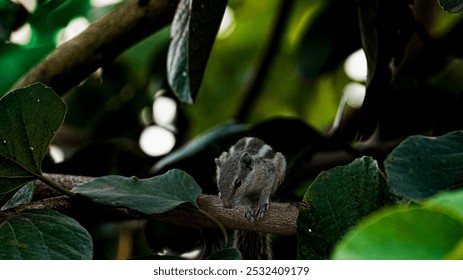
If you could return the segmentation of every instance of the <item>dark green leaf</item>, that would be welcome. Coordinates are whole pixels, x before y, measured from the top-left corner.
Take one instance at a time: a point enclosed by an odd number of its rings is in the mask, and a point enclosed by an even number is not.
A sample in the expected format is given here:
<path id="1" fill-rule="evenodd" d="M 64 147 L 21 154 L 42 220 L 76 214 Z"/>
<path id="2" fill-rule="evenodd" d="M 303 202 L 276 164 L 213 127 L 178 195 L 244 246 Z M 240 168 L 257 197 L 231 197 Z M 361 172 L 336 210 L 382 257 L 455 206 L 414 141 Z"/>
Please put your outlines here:
<path id="1" fill-rule="evenodd" d="M 452 13 L 456 13 L 460 12 L 463 8 L 463 1 L 461 0 L 439 0 L 439 2 L 443 9 L 448 12 Z"/>
<path id="2" fill-rule="evenodd" d="M 298 258 L 305 259 L 327 259 L 330 255 L 333 247 L 344 235 L 354 225 L 363 217 L 391 202 L 386 182 L 383 175 L 378 168 L 376 161 L 368 157 L 363 157 L 354 161 L 348 165 L 334 168 L 326 172 L 321 173 L 308 189 L 304 197 L 304 201 L 309 207 L 301 210 L 298 219 Z"/>
<path id="3" fill-rule="evenodd" d="M 41 164 L 48 147 L 62 123 L 66 110 L 66 108 L 64 104 L 52 89 L 41 84 L 34 84 L 25 88 L 19 89 L 11 92 L 0 99 L 0 143 L 0 194 L 4 194 L 20 187 L 42 173 Z"/>
<path id="4" fill-rule="evenodd" d="M 101 177 L 90 182 L 74 188 L 73 191 L 89 198 L 94 202 L 108 205 L 125 207 L 147 214 L 151 214 L 162 213 L 172 209 L 183 203 L 188 202 L 197 208 L 196 200 L 201 192 L 201 189 L 190 175 L 180 170 L 171 170 L 164 174 L 147 179 L 140 179 L 133 177 L 129 178 L 116 175 Z"/>
<path id="5" fill-rule="evenodd" d="M 436 260 L 448 258 L 454 249 L 463 238 L 463 224 L 445 214 L 421 208 L 396 208 L 398 209 L 388 210 L 372 216 L 365 220 L 355 229 L 349 233 L 337 248 L 333 256 L 334 259 L 376 259 L 403 260 L 407 259 L 418 260 Z"/>
<path id="6" fill-rule="evenodd" d="M 240 252 L 235 248 L 226 248 L 219 251 L 217 251 L 211 254 L 208 258 L 210 260 L 241 260 L 242 258 L 242 256 Z"/>
<path id="7" fill-rule="evenodd" d="M 399 195 L 411 199 L 423 199 L 431 196 L 441 191 L 456 189 L 463 187 L 463 131 L 457 131 L 438 137 L 412 136 L 401 143 L 388 157 L 385 162 L 386 171 L 391 188 Z"/>
<path id="8" fill-rule="evenodd" d="M 170 165 L 183 160 L 192 156 L 223 139 L 243 132 L 248 130 L 247 126 L 238 124 L 229 123 L 215 128 L 210 131 L 204 133 L 168 155 L 163 158 L 154 165 L 151 171 L 154 173 L 157 172 Z"/>
<path id="9" fill-rule="evenodd" d="M 14 194 L 3 206 L 0 204 L 1 207 L 0 210 L 4 210 L 28 203 L 32 201 L 35 183 L 35 181 L 31 181 L 24 186 L 22 187 L 16 192 Z"/>
<path id="10" fill-rule="evenodd" d="M 91 259 L 93 254 L 93 247 L 91 238 L 88 232 L 73 219 L 69 217 L 52 210 L 32 210 L 17 214 L 12 216 L 0 217 L 0 259 L 46 259 L 50 260 L 65 259 Z"/>
<path id="11" fill-rule="evenodd" d="M 192 103 L 199 90 L 200 85 L 213 44 L 221 23 L 222 18 L 226 8 L 227 0 L 208 1 L 202 0 L 181 0 L 178 6 L 173 22 L 171 32 L 172 41 L 169 48 L 167 65 L 168 71 L 168 79 L 169 83 L 177 97 L 183 102 Z"/>

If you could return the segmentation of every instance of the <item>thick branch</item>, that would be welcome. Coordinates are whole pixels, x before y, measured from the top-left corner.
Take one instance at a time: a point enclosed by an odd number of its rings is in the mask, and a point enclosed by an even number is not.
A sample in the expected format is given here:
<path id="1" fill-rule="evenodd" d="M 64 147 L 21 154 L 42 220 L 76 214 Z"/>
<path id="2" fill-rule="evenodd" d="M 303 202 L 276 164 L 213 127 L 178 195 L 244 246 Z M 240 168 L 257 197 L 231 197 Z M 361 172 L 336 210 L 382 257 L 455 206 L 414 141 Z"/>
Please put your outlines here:
<path id="1" fill-rule="evenodd" d="M 20 88 L 36 82 L 41 82 L 51 87 L 60 95 L 79 83 L 99 68 L 112 62 L 116 57 L 133 44 L 154 33 L 169 24 L 173 18 L 178 0 L 130 0 L 124 4 L 93 23 L 83 32 L 73 39 L 61 45 L 13 86 L 13 88 Z"/>
<path id="2" fill-rule="evenodd" d="M 178 225 L 196 228 L 216 228 L 216 225 L 212 223 L 209 219 L 200 213 L 194 210 L 192 206 L 185 204 L 165 213 L 152 215 L 146 215 L 123 208 L 117 208 L 99 205 L 93 205 L 86 203 L 80 203 L 79 200 L 73 200 L 65 196 L 59 196 L 44 198 L 47 195 L 52 196 L 57 194 L 50 193 L 47 186 L 40 182 L 36 182 L 36 194 L 43 199 L 15 208 L 9 211 L 21 212 L 30 209 L 54 209 L 82 221 L 118 220 L 137 219 L 160 220 Z M 296 222 L 298 214 L 298 210 L 297 206 L 287 203 L 271 203 L 270 207 L 264 219 L 260 220 L 254 224 L 249 223 L 244 217 L 242 209 L 225 209 L 217 196 L 207 195 L 201 195 L 197 200 L 199 207 L 217 218 L 225 227 L 230 229 L 251 230 L 266 232 L 284 235 L 296 235 Z M 68 189 L 69 189 L 93 179 L 89 177 L 51 174 L 47 174 L 47 176 Z"/>

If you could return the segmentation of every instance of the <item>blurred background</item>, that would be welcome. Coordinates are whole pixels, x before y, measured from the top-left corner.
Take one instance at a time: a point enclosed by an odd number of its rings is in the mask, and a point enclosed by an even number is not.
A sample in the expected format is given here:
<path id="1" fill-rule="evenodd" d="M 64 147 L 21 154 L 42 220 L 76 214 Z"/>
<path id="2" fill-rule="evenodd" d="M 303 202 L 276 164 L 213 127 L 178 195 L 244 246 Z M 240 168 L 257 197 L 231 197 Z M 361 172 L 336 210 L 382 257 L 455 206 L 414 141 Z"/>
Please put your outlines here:
<path id="1" fill-rule="evenodd" d="M 147 177 L 162 173 L 171 168 L 180 168 L 190 173 L 206 193 L 216 194 L 213 159 L 241 136 L 250 135 L 261 137 L 286 155 L 290 164 L 288 179 L 277 195 L 280 200 L 299 200 L 309 183 L 323 167 L 310 171 L 305 164 L 320 150 L 343 148 L 344 143 L 336 142 L 333 147 L 326 140 L 330 135 L 342 133 L 341 139 L 348 143 L 365 139 L 354 130 L 340 131 L 344 116 L 361 108 L 365 97 L 368 70 L 354 1 L 333 0 L 329 1 L 302 0 L 292 1 L 282 21 L 277 20 L 284 10 L 281 0 L 254 1 L 230 0 L 210 56 L 201 86 L 193 105 L 181 104 L 170 90 L 166 79 L 166 60 L 170 39 L 170 27 L 165 28 L 128 49 L 110 65 L 99 69 L 76 87 L 62 96 L 68 110 L 65 121 L 50 150 L 50 156 L 44 167 L 45 172 L 95 176 L 113 174 Z M 14 83 L 61 44 L 83 31 L 93 22 L 125 2 L 121 0 L 0 0 L 0 96 L 7 93 Z M 95 221 L 88 224 L 96 241 L 96 258 L 129 258 L 134 256 L 163 252 L 178 254 L 204 247 L 204 239 L 209 233 L 194 231 L 187 235 L 174 226 L 144 221 L 133 221 L 121 223 L 103 223 Z M 456 105 L 461 103 L 460 93 L 463 86 L 463 62 L 457 54 L 434 73 L 427 76 L 426 82 Z M 460 24 L 462 15 L 445 13 L 436 1 L 415 1 L 416 18 L 421 19 L 430 38 L 438 38 Z M 264 81 L 258 92 L 250 93 L 246 91 L 268 49 L 276 24 L 283 25 L 277 47 L 271 51 L 271 63 L 268 67 Z M 394 117 L 386 118 L 395 129 L 404 119 L 399 105 L 403 103 L 408 114 L 419 99 L 414 95 L 390 95 L 391 109 L 398 122 L 391 121 Z M 275 258 L 293 258 L 296 253 L 283 249 L 292 239 L 282 238 L 281 242 L 276 241 Z M 416 123 L 409 122 L 400 137 L 418 132 L 410 130 Z M 426 107 L 418 113 L 426 115 L 431 111 Z M 447 117 L 454 119 L 459 113 Z M 250 94 L 255 94 L 254 99 L 249 99 Z M 400 102 L 410 99 L 409 104 Z M 425 103 L 435 104 L 427 99 Z"/>

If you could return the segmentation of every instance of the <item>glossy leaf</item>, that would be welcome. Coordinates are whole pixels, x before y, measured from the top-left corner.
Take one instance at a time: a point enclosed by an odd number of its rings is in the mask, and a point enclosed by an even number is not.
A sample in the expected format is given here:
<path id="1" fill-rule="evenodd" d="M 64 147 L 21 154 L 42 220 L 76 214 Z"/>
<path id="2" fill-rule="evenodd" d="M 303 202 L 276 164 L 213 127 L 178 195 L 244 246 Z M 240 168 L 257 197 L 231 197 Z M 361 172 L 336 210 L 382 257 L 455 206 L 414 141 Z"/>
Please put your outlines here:
<path id="1" fill-rule="evenodd" d="M 192 103 L 194 98 L 198 92 L 206 66 L 207 61 L 209 56 L 225 10 L 227 2 L 226 0 L 209 1 L 203 0 L 180 0 L 172 25 L 171 34 L 172 39 L 168 53 L 167 61 L 168 79 L 169 83 L 177 97 L 183 102 L 188 103 Z"/>
<path id="2" fill-rule="evenodd" d="M 0 99 L 0 143 L 0 194 L 4 194 L 14 190 L 34 179 L 41 174 L 41 167 L 42 161 L 47 150 L 56 133 L 63 121 L 66 110 L 65 105 L 52 89 L 41 84 L 33 84 L 33 85 L 20 89 L 11 92 Z"/>
<path id="3" fill-rule="evenodd" d="M 439 2 L 443 9 L 448 12 L 452 13 L 456 13 L 460 12 L 463 8 L 463 1 L 461 0 L 439 0 Z"/>
<path id="4" fill-rule="evenodd" d="M 463 131 L 457 131 L 438 137 L 412 136 L 401 143 L 387 158 L 385 162 L 385 166 L 390 186 L 397 194 L 410 199 L 422 199 L 427 198 L 441 191 L 457 189 L 463 187 L 463 177 L 461 176 L 463 168 Z"/>
<path id="5" fill-rule="evenodd" d="M 43 259 L 51 260 L 66 259 L 91 259 L 93 254 L 93 249 L 92 240 L 88 232 L 78 223 L 73 219 L 69 217 L 52 210 L 31 210 L 10 216 L 0 217 L 0 259 L 34 260 Z"/>
<path id="6" fill-rule="evenodd" d="M 339 245 L 336 250 L 333 256 L 334 259 L 344 259 L 357 260 L 361 259 L 388 260 L 435 260 L 444 259 L 451 255 L 459 244 L 463 239 L 463 225 L 460 221 L 456 220 L 445 214 L 427 209 L 414 207 L 412 208 L 399 208 L 382 212 L 371 217 L 361 223 L 355 230 L 351 231 Z"/>
<path id="7" fill-rule="evenodd" d="M 344 235 L 347 231 L 365 216 L 391 202 L 385 178 L 378 168 L 376 161 L 368 157 L 363 157 L 354 161 L 349 165 L 337 167 L 320 174 L 308 189 L 304 197 L 304 201 L 309 207 L 301 210 L 298 219 L 298 244 L 299 259 L 328 259 L 334 246 Z"/>
<path id="8" fill-rule="evenodd" d="M 86 197 L 97 203 L 128 208 L 134 210 L 147 214 L 151 214 L 162 213 L 172 209 L 183 203 L 188 202 L 197 208 L 196 200 L 201 192 L 201 189 L 190 175 L 180 170 L 172 170 L 164 174 L 147 179 L 139 179 L 135 177 L 130 178 L 114 175 L 102 177 L 96 179 L 90 182 L 74 188 L 73 191 Z"/>

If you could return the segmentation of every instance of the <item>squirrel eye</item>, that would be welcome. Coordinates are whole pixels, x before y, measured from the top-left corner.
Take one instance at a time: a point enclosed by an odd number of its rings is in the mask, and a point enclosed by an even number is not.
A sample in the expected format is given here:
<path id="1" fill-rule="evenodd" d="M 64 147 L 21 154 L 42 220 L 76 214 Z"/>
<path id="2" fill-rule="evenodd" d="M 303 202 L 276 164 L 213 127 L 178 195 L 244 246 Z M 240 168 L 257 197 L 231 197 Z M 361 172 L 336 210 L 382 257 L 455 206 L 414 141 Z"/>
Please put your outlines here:
<path id="1" fill-rule="evenodd" d="M 237 178 L 234 182 L 234 187 L 237 188 L 241 186 L 242 184 L 242 180 L 239 178 Z"/>

